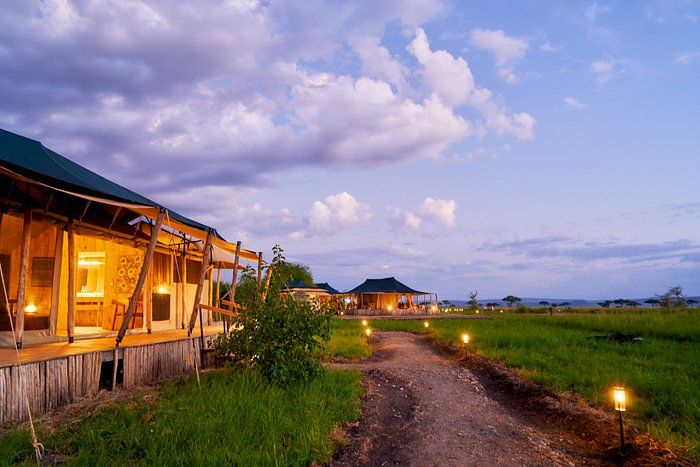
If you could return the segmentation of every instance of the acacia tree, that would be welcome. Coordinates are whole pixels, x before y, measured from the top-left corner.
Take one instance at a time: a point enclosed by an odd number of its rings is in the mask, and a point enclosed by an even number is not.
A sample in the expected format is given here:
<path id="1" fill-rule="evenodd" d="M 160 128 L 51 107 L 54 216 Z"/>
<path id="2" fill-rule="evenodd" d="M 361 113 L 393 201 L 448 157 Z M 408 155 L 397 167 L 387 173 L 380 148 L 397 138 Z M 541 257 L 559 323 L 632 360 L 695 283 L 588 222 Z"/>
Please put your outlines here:
<path id="1" fill-rule="evenodd" d="M 668 309 L 673 308 L 682 308 L 686 306 L 686 300 L 684 294 L 683 296 L 682 287 L 676 286 L 677 287 L 672 287 L 663 295 L 659 296 L 660 305 L 664 308 Z"/>
<path id="2" fill-rule="evenodd" d="M 649 304 L 653 307 L 656 307 L 660 305 L 660 301 L 659 300 L 654 298 L 652 298 L 645 300 L 644 303 Z"/>
<path id="3" fill-rule="evenodd" d="M 471 308 L 472 309 L 476 309 L 478 306 L 477 295 L 478 297 L 478 290 L 473 291 L 475 292 L 469 292 L 469 304 Z"/>
<path id="4" fill-rule="evenodd" d="M 508 303 L 510 308 L 511 306 L 512 308 L 513 303 L 519 303 L 523 300 L 522 299 L 516 296 L 512 295 L 509 295 L 505 297 L 504 296 L 503 301 Z"/>
<path id="5" fill-rule="evenodd" d="M 547 301 L 543 301 L 545 300 L 539 302 L 539 305 L 543 307 L 546 307 L 551 304 Z"/>

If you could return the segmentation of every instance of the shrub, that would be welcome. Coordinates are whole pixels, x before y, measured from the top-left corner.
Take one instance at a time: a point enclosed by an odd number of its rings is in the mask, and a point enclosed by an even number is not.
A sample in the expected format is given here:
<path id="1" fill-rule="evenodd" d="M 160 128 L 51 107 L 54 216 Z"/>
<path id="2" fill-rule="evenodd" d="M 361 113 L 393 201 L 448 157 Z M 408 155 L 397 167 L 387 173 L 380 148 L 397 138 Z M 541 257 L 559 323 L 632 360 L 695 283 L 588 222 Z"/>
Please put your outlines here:
<path id="1" fill-rule="evenodd" d="M 245 307 L 245 311 L 233 319 L 228 333 L 219 335 L 214 342 L 214 348 L 218 357 L 244 367 L 256 368 L 260 374 L 270 381 L 282 385 L 311 380 L 322 372 L 323 368 L 314 356 L 314 352 L 326 341 L 330 338 L 331 312 L 327 306 L 311 301 L 296 298 L 283 292 L 288 279 L 284 273 L 286 268 L 282 249 L 277 246 L 273 249 L 274 259 L 266 274 L 272 274 L 268 291 L 263 290 L 267 281 L 266 277 L 261 288 L 247 274 L 242 277 L 242 287 L 246 293 L 242 295 L 240 303 Z"/>

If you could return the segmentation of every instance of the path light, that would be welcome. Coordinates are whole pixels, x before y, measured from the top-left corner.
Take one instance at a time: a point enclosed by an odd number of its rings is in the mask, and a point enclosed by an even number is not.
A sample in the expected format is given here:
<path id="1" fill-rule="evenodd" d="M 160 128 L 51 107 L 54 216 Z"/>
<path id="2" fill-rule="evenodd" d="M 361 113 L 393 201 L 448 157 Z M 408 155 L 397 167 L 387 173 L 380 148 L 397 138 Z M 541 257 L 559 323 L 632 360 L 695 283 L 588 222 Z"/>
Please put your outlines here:
<path id="1" fill-rule="evenodd" d="M 424 326 L 426 329 L 429 328 L 429 323 L 426 319 L 426 321 L 424 321 Z"/>
<path id="2" fill-rule="evenodd" d="M 615 409 L 618 413 L 619 417 L 620 441 L 621 449 L 624 449 L 624 432 L 623 427 L 622 412 L 626 411 L 626 393 L 625 388 L 621 387 L 613 387 L 613 393 L 614 405 Z"/>
<path id="3" fill-rule="evenodd" d="M 469 338 L 470 340 L 469 334 L 465 333 L 463 334 L 462 335 L 462 340 L 465 345 L 469 343 Z"/>
<path id="4" fill-rule="evenodd" d="M 361 322 L 364 327 L 366 327 L 368 325 L 368 321 L 365 319 L 363 319 L 362 322 Z"/>
<path id="5" fill-rule="evenodd" d="M 477 314 L 481 313 L 480 312 L 477 308 L 476 313 Z"/>
<path id="6" fill-rule="evenodd" d="M 500 313 L 503 313 L 505 311 L 502 309 L 500 309 Z"/>
<path id="7" fill-rule="evenodd" d="M 365 334 L 368 339 L 371 336 L 372 332 L 371 328 L 367 327 L 365 330 Z"/>

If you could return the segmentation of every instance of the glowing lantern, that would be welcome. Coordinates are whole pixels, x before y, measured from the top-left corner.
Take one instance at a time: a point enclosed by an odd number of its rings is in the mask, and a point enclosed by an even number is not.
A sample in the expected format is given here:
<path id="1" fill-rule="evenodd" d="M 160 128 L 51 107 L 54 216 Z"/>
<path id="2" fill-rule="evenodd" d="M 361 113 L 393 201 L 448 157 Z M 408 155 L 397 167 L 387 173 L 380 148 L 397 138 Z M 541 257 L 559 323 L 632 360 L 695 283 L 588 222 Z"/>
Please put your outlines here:
<path id="1" fill-rule="evenodd" d="M 393 310 L 393 306 L 389 305 L 389 307 L 388 305 L 386 309 L 389 313 L 390 312 Z"/>
<path id="2" fill-rule="evenodd" d="M 477 308 L 476 313 L 477 314 L 481 313 L 480 312 Z"/>
<path id="3" fill-rule="evenodd" d="M 368 325 L 368 321 L 365 319 L 363 319 L 362 322 L 361 322 L 364 327 L 366 327 Z"/>
<path id="4" fill-rule="evenodd" d="M 33 303 L 29 303 L 24 309 L 25 313 L 29 314 L 33 314 L 37 312 L 37 308 Z"/>
<path id="5" fill-rule="evenodd" d="M 618 412 L 620 436 L 620 443 L 621 449 L 624 449 L 624 431 L 622 417 L 622 412 L 626 411 L 626 390 L 622 387 L 613 387 L 613 397 L 615 410 Z"/>
<path id="6" fill-rule="evenodd" d="M 465 334 L 462 334 L 462 340 L 465 345 L 469 343 L 469 339 L 470 339 L 468 334 L 467 333 L 463 333 Z"/>
<path id="7" fill-rule="evenodd" d="M 427 329 L 429 327 L 429 323 L 426 319 L 426 321 L 424 321 L 424 327 Z"/>
<path id="8" fill-rule="evenodd" d="M 166 285 L 160 284 L 162 285 L 157 286 L 155 293 L 160 295 L 169 294 L 170 292 L 170 288 Z"/>
<path id="9" fill-rule="evenodd" d="M 368 339 L 371 335 L 372 333 L 371 327 L 370 329 L 369 327 L 365 329 L 365 333 Z"/>

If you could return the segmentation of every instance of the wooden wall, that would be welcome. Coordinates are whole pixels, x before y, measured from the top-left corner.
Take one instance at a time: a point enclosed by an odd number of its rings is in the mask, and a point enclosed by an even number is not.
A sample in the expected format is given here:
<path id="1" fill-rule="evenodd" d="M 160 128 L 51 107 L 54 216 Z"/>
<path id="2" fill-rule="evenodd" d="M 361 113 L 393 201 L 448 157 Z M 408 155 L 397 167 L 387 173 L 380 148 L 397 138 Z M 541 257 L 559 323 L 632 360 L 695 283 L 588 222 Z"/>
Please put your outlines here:
<path id="1" fill-rule="evenodd" d="M 142 385 L 148 385 L 161 380 L 177 377 L 194 371 L 194 358 L 199 359 L 200 344 L 198 339 L 186 339 L 184 340 L 125 348 L 123 350 L 123 365 L 124 371 L 123 388 Z"/>
<path id="2" fill-rule="evenodd" d="M 96 395 L 99 389 L 99 379 L 102 361 L 101 353 L 97 352 L 66 357 L 40 362 L 0 368 L 0 424 L 9 421 L 22 421 L 27 419 L 28 415 L 22 395 L 27 394 L 33 416 L 37 416 L 55 408 L 61 407 L 82 397 Z"/>

